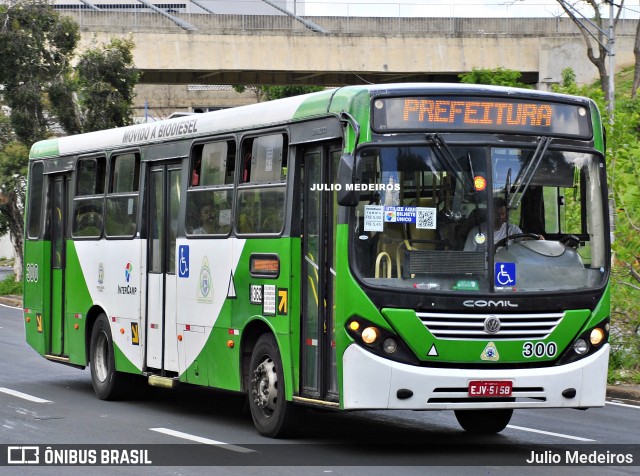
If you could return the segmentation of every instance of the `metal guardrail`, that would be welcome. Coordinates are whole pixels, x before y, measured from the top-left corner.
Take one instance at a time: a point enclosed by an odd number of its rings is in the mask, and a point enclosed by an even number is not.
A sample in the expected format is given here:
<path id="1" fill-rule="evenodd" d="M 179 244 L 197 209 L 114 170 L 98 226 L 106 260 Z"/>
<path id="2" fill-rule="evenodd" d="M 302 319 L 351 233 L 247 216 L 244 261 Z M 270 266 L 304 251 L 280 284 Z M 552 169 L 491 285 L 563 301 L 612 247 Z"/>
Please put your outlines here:
<path id="1" fill-rule="evenodd" d="M 299 33 L 308 32 L 312 34 L 381 34 L 420 33 L 490 35 L 505 35 L 509 34 L 528 35 L 564 35 L 579 34 L 577 27 L 569 18 L 458 18 L 439 17 L 435 18 L 421 17 L 410 18 L 402 17 L 305 17 L 305 19 L 322 28 L 324 33 L 313 32 L 303 23 L 289 16 L 281 15 L 255 15 L 235 14 L 215 15 L 204 13 L 172 13 L 171 15 L 196 28 L 200 34 L 232 31 L 290 31 Z M 75 19 L 83 30 L 115 31 L 166 30 L 181 30 L 180 26 L 169 18 L 156 13 L 149 12 L 62 10 L 61 13 Z M 621 20 L 616 31 L 616 35 L 635 35 L 637 20 Z"/>

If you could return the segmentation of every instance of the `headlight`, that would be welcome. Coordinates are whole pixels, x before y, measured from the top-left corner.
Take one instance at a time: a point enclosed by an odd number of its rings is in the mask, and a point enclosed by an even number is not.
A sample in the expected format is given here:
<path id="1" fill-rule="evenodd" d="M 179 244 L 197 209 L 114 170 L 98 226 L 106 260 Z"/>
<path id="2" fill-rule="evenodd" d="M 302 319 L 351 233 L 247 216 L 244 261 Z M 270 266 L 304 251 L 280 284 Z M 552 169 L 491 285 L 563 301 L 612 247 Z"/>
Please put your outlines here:
<path id="1" fill-rule="evenodd" d="M 597 327 L 591 331 L 590 336 L 590 341 L 592 345 L 596 346 L 603 342 L 605 338 L 605 333 L 601 328 Z"/>
<path id="2" fill-rule="evenodd" d="M 347 322 L 345 329 L 347 333 L 356 344 L 370 352 L 384 358 L 403 363 L 413 365 L 419 365 L 420 361 L 416 358 L 416 354 L 407 345 L 400 336 L 396 334 L 379 323 L 375 323 L 354 314 Z"/>
<path id="3" fill-rule="evenodd" d="M 583 339 L 579 339 L 577 340 L 576 340 L 573 346 L 574 351 L 579 355 L 583 355 L 587 353 L 589 349 L 589 346 L 587 342 Z"/>
<path id="4" fill-rule="evenodd" d="M 377 328 L 373 327 L 366 327 L 362 332 L 362 339 L 365 343 L 370 345 L 374 343 L 377 339 L 379 335 L 379 332 Z"/>
<path id="5" fill-rule="evenodd" d="M 396 341 L 392 338 L 388 338 L 384 340 L 383 345 L 383 349 L 386 353 L 390 354 L 394 353 L 397 349 L 398 346 Z"/>
<path id="6" fill-rule="evenodd" d="M 591 355 L 601 350 L 608 340 L 609 336 L 610 321 L 609 316 L 592 327 L 584 331 L 578 335 L 573 343 L 567 347 L 556 363 L 556 365 L 565 365 Z"/>

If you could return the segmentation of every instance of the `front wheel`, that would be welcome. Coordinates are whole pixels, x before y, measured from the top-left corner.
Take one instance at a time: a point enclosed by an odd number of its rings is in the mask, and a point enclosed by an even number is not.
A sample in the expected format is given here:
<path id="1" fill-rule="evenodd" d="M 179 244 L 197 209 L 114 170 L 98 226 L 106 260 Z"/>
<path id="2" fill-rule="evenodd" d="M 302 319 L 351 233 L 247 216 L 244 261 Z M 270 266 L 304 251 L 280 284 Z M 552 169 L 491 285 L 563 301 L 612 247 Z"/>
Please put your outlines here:
<path id="1" fill-rule="evenodd" d="M 97 319 L 92 330 L 90 344 L 90 368 L 93 387 L 97 397 L 103 400 L 114 400 L 122 397 L 127 383 L 127 379 L 128 375 L 116 371 L 115 367 L 114 346 L 109 323 L 105 314 L 100 314 Z"/>
<path id="2" fill-rule="evenodd" d="M 248 380 L 248 395 L 249 405 L 253 421 L 259 433 L 268 437 L 283 437 L 292 430 L 294 415 L 294 407 L 293 403 L 286 401 L 285 385 L 281 357 L 274 337 L 270 334 L 263 334 L 257 341 L 251 356 Z"/>
<path id="3" fill-rule="evenodd" d="M 493 434 L 501 432 L 508 425 L 513 413 L 513 409 L 493 409 L 491 410 L 455 410 L 454 413 L 459 423 L 465 431 L 475 434 Z"/>

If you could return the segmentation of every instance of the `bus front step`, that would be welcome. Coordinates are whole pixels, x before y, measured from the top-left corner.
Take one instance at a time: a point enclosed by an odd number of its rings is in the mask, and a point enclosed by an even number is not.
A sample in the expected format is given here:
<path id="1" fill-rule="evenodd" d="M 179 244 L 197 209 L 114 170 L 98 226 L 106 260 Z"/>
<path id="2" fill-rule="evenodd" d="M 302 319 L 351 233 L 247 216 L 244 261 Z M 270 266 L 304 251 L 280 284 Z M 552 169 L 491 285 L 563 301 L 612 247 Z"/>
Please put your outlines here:
<path id="1" fill-rule="evenodd" d="M 177 384 L 177 379 L 175 378 L 165 377 L 157 375 L 148 375 L 148 384 L 151 386 L 166 388 L 174 388 Z"/>

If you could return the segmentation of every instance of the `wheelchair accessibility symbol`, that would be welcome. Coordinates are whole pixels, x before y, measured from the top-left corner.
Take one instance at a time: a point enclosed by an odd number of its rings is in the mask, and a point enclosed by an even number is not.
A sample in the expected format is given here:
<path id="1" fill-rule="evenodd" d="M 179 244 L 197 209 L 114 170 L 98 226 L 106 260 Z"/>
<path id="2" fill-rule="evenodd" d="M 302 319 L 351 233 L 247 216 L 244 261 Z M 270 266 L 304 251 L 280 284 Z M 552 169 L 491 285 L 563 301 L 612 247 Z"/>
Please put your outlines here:
<path id="1" fill-rule="evenodd" d="M 189 245 L 180 245 L 178 252 L 178 276 L 181 278 L 189 278 Z"/>
<path id="2" fill-rule="evenodd" d="M 516 285 L 516 263 L 495 263 L 495 287 L 512 287 Z"/>

